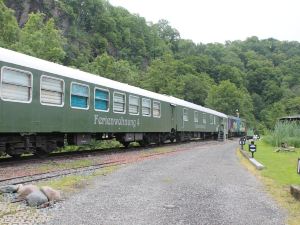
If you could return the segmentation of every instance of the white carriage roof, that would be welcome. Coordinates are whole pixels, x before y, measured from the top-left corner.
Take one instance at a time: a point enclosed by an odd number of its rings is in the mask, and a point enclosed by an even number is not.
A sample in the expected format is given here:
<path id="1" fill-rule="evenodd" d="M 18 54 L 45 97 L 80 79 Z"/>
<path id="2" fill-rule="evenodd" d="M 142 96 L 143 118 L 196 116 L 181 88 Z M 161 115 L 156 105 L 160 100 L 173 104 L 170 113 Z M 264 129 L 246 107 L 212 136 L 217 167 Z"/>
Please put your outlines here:
<path id="1" fill-rule="evenodd" d="M 200 106 L 193 103 L 182 100 L 174 97 L 156 93 L 149 91 L 133 86 L 115 81 L 96 75 L 85 72 L 58 64 L 30 56 L 10 50 L 2 48 L 0 48 L 0 61 L 18 65 L 54 74 L 82 81 L 96 84 L 102 86 L 130 93 L 147 97 L 154 99 L 158 99 L 162 101 L 168 102 L 175 105 L 179 105 L 212 114 L 222 117 L 226 118 L 228 117 L 224 114 L 211 109 Z"/>

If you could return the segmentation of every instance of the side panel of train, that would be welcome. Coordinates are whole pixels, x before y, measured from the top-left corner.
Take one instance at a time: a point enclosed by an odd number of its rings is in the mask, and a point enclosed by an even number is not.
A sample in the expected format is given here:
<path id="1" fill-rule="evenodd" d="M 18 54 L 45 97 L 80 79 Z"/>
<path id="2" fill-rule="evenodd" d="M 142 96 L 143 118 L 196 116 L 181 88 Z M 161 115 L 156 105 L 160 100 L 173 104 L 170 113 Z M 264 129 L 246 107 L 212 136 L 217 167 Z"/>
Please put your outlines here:
<path id="1" fill-rule="evenodd" d="M 228 116 L 228 136 L 231 137 L 236 137 L 245 136 L 247 131 L 246 121 L 238 117 L 230 116 Z"/>
<path id="2" fill-rule="evenodd" d="M 220 130 L 224 132 L 227 122 L 223 118 L 168 103 L 160 100 L 118 91 L 110 88 L 64 77 L 46 72 L 11 64 L 0 62 L 1 73 L 0 127 L 0 152 L 6 152 L 11 155 L 17 156 L 25 152 L 35 152 L 40 153 L 53 151 L 55 148 L 63 146 L 66 136 L 69 144 L 88 144 L 92 138 L 100 140 L 114 137 L 125 145 L 133 141 L 137 141 L 143 144 L 168 140 L 191 138 L 195 137 L 216 136 Z"/>
<path id="3" fill-rule="evenodd" d="M 200 111 L 180 106 L 176 106 L 177 114 L 177 128 L 176 126 L 178 132 L 185 133 L 186 138 L 206 138 L 210 137 L 223 139 L 225 137 L 218 137 L 218 136 L 227 134 L 227 119 L 205 112 Z"/>

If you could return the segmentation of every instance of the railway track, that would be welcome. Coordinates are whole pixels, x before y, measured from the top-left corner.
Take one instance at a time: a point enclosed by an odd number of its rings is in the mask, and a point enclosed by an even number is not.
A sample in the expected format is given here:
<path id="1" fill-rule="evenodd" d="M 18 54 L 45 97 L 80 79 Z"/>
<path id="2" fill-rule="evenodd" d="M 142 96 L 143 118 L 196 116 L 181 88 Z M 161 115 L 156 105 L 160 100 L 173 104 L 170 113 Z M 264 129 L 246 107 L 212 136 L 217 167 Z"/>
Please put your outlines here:
<path id="1" fill-rule="evenodd" d="M 0 186 L 5 185 L 14 185 L 22 183 L 29 183 L 53 178 L 72 174 L 75 174 L 79 172 L 83 172 L 93 170 L 104 168 L 106 167 L 120 165 L 125 163 L 125 161 L 112 161 L 114 162 L 101 163 L 89 166 L 86 166 L 68 169 L 62 171 L 62 170 L 41 173 L 32 175 L 24 176 L 19 176 L 11 178 L 1 179 L 0 180 Z"/>
<path id="2" fill-rule="evenodd" d="M 0 179 L 0 186 L 7 185 L 11 185 L 23 183 L 30 183 L 59 177 L 79 173 L 100 169 L 113 166 L 117 166 L 126 164 L 142 160 L 151 157 L 155 157 L 160 155 L 171 154 L 175 152 L 184 151 L 191 149 L 194 147 L 195 142 L 177 145 L 171 143 L 162 147 L 175 146 L 174 149 L 161 152 L 152 152 L 150 151 L 156 148 L 150 147 L 143 151 L 140 151 L 140 147 L 128 149 L 122 152 L 115 150 L 102 151 L 99 155 L 96 151 L 95 156 L 102 156 L 106 155 L 113 156 L 111 160 L 108 160 L 104 162 L 96 163 L 92 165 L 78 167 L 45 172 L 38 172 L 33 174 L 31 173 L 19 176 L 8 177 Z M 197 145 L 207 146 L 209 144 L 213 144 L 219 143 L 212 141 L 205 141 L 201 142 L 197 142 Z M 127 153 L 131 153 L 130 157 L 124 158 L 124 155 L 129 154 Z M 32 163 L 32 161 L 26 160 L 22 162 Z M 6 168 L 1 165 L 0 170 Z M 84 157 L 81 153 L 80 158 Z M 78 158 L 75 153 L 75 159 Z M 43 162 L 44 158 L 40 161 Z M 88 155 L 91 155 L 90 151 Z M 116 152 L 118 154 L 112 154 Z M 61 156 L 55 159 L 63 157 Z"/>
<path id="3" fill-rule="evenodd" d="M 41 157 L 34 155 L 26 155 L 21 157 L 15 158 L 14 157 L 0 158 L 0 169 L 4 166 L 11 165 L 17 163 L 19 164 L 32 162 L 39 161 L 44 161 L 62 158 L 69 157 L 75 158 L 78 157 L 84 157 L 88 155 L 96 156 L 98 155 L 100 156 L 104 154 L 113 154 L 122 152 L 137 151 L 155 148 L 155 147 L 159 147 L 155 143 L 154 145 L 150 145 L 145 147 L 138 146 L 134 146 L 125 148 L 126 147 L 114 148 L 97 149 L 89 150 L 81 150 L 65 152 L 55 152 L 51 153 L 47 156 Z M 173 142 L 175 143 L 167 142 L 160 146 L 177 146 L 182 144 L 186 144 L 186 142 L 181 143 Z M 189 142 L 205 142 L 205 143 L 210 141 L 212 140 L 204 140 L 198 139 L 200 140 L 192 140 Z"/>
<path id="4" fill-rule="evenodd" d="M 75 151 L 71 151 L 57 152 L 50 153 L 46 156 L 39 156 L 31 154 L 20 157 L 15 158 L 13 157 L 0 157 L 0 170 L 3 165 L 7 165 L 15 163 L 26 163 L 30 162 L 55 159 L 67 157 L 83 157 L 89 155 L 90 155 L 113 154 L 123 152 L 134 151 L 138 151 L 147 149 L 151 149 L 160 146 L 170 146 L 184 144 L 187 142 L 178 143 L 176 142 L 170 143 L 172 142 L 165 142 L 164 144 L 160 145 L 154 144 L 150 144 L 152 145 L 142 147 L 140 146 L 123 147 L 117 148 L 101 148 L 90 150 L 83 149 Z M 194 141 L 201 142 L 208 142 L 212 140 L 194 139 L 196 140 L 190 140 L 190 142 L 196 142 Z"/>

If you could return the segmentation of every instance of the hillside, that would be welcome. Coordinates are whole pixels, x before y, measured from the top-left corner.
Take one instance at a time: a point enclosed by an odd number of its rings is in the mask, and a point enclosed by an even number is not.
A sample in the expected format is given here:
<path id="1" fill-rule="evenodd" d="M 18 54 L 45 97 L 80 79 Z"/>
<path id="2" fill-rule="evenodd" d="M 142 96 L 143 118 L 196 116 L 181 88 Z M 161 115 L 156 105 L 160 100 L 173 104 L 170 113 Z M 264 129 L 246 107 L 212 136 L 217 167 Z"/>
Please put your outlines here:
<path id="1" fill-rule="evenodd" d="M 0 42 L 0 46 L 73 67 L 126 83 L 136 85 L 157 92 L 176 96 L 223 112 L 227 114 L 235 114 L 236 109 L 240 111 L 240 116 L 245 118 L 259 129 L 271 128 L 279 116 L 300 113 L 300 43 L 296 42 L 279 41 L 272 38 L 260 40 L 256 37 L 250 37 L 244 41 L 229 41 L 224 44 L 215 43 L 209 44 L 194 43 L 189 40 L 181 39 L 178 31 L 169 25 L 168 21 L 162 20 L 155 24 L 147 23 L 143 17 L 130 14 L 126 9 L 111 6 L 106 0 L 87 0 L 83 1 L 71 0 L 0 0 Z"/>

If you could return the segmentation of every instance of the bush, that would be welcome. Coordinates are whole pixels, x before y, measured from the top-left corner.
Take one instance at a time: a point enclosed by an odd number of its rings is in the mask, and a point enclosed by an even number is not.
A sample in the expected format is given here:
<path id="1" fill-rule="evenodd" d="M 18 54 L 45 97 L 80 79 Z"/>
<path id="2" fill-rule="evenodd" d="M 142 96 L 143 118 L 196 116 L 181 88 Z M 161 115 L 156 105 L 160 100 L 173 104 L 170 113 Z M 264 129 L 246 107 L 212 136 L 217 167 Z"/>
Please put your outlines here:
<path id="1" fill-rule="evenodd" d="M 282 143 L 287 143 L 289 146 L 300 147 L 300 124 L 295 122 L 278 122 L 275 126 L 275 127 L 273 131 L 269 131 L 269 134 L 264 137 L 265 141 L 269 144 L 276 147 L 280 147 Z"/>

